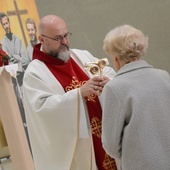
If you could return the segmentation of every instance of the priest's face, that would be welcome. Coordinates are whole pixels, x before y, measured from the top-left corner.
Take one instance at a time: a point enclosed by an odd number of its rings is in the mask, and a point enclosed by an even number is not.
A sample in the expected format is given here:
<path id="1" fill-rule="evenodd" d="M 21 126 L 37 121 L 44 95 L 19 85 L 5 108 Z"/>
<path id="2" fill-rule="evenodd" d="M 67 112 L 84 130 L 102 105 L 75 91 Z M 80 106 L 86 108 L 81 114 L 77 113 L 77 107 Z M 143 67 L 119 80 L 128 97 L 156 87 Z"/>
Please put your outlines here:
<path id="1" fill-rule="evenodd" d="M 69 32 L 66 24 L 65 21 L 58 17 L 53 15 L 49 15 L 41 19 L 39 26 L 39 34 L 40 32 L 39 40 L 42 45 L 42 50 L 46 53 L 53 57 L 58 58 L 66 62 L 67 62 L 70 57 L 70 54 L 69 45 L 70 44 L 69 40 L 71 33 Z"/>
<path id="2" fill-rule="evenodd" d="M 70 56 L 69 45 L 68 41 L 65 41 L 64 39 L 59 43 L 58 44 L 60 45 L 55 45 L 57 46 L 53 47 L 49 44 L 47 44 L 49 48 L 47 49 L 49 49 L 48 54 L 53 57 L 63 60 L 65 62 L 67 62 L 69 60 Z"/>
<path id="3" fill-rule="evenodd" d="M 67 62 L 68 61 L 70 57 L 69 44 L 69 38 L 71 34 L 72 33 L 69 33 L 66 27 L 62 28 L 63 29 L 52 30 L 45 33 L 47 34 L 41 34 L 41 38 L 44 40 L 41 40 L 43 51 L 53 57 L 63 60 L 65 62 Z M 53 33 L 56 32 L 55 34 Z"/>

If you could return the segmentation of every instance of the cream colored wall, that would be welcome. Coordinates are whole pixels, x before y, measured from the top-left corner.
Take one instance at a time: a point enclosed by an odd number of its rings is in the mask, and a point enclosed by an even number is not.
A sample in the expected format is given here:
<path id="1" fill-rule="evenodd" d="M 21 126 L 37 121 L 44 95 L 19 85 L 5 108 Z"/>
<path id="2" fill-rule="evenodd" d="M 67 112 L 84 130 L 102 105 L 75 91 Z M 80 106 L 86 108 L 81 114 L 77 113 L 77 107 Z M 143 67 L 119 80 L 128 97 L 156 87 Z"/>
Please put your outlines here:
<path id="1" fill-rule="evenodd" d="M 149 38 L 149 46 L 148 53 L 145 59 L 151 64 L 155 67 L 160 68 L 166 70 L 170 73 L 170 0 L 49 0 L 36 0 L 37 6 L 39 12 L 40 18 L 47 14 L 55 14 L 61 17 L 66 20 L 69 29 L 73 34 L 71 38 L 71 47 L 76 48 L 88 50 L 95 56 L 100 58 L 107 57 L 102 49 L 103 40 L 107 32 L 113 28 L 119 25 L 126 24 L 130 24 L 143 31 Z"/>

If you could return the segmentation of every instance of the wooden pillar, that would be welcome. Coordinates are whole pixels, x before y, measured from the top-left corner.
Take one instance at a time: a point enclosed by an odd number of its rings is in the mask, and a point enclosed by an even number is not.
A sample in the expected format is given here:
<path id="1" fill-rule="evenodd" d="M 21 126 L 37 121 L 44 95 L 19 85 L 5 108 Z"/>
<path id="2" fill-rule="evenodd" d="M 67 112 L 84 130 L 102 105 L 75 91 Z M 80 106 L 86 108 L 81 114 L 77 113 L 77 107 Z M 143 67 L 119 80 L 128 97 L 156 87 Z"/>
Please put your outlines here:
<path id="1" fill-rule="evenodd" d="M 0 158 L 3 158 L 11 156 L 10 155 L 9 150 L 7 144 L 6 138 L 4 132 L 3 125 L 2 127 L 1 117 L 0 119 Z"/>
<path id="2" fill-rule="evenodd" d="M 22 121 L 20 112 L 18 106 L 17 101 L 13 87 L 13 86 L 10 73 L 6 71 L 5 67 L 1 73 L 0 78 L 0 115 L 5 134 L 7 141 L 12 161 L 12 165 L 14 170 L 35 170 L 31 153 L 29 147 L 25 132 Z M 6 66 L 6 67 L 10 67 L 11 66 Z"/>

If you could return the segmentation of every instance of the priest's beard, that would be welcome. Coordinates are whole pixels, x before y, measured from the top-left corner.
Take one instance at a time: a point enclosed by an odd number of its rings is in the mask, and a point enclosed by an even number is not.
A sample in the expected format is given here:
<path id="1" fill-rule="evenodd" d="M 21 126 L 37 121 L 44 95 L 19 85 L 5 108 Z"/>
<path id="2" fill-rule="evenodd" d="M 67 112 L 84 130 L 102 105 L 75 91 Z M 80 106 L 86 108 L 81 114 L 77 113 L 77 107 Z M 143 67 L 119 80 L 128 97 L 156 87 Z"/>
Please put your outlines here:
<path id="1" fill-rule="evenodd" d="M 68 51 L 63 52 L 59 52 L 58 55 L 58 57 L 56 58 L 63 60 L 65 63 L 69 60 L 70 56 L 70 51 L 66 50 Z"/>
<path id="2" fill-rule="evenodd" d="M 49 56 L 50 54 L 51 56 L 59 59 L 65 62 L 65 63 L 69 60 L 70 56 L 69 46 L 65 45 L 65 46 L 60 47 L 57 52 L 50 52 Z M 63 52 L 62 49 L 65 48 L 67 49 Z"/>

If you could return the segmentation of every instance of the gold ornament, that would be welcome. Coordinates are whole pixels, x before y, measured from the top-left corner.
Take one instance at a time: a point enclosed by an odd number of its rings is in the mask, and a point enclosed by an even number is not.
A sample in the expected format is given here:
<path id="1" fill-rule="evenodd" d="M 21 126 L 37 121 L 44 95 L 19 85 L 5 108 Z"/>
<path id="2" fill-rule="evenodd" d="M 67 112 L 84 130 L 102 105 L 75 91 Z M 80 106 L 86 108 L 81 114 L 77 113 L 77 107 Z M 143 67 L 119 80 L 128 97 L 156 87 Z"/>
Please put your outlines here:
<path id="1" fill-rule="evenodd" d="M 103 68 L 107 65 L 109 65 L 109 62 L 107 58 L 102 58 L 104 59 L 100 59 L 96 62 L 89 62 L 85 64 L 84 68 L 88 70 L 94 75 L 100 75 L 98 76 L 103 77 Z"/>

